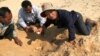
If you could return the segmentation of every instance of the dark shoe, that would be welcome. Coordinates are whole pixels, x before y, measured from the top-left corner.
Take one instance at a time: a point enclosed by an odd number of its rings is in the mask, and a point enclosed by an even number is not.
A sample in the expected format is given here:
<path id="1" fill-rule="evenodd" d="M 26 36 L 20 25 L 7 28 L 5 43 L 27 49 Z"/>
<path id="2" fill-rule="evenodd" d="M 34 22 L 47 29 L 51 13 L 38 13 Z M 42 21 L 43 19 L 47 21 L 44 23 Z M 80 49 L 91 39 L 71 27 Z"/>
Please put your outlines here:
<path id="1" fill-rule="evenodd" d="M 96 26 L 98 24 L 96 22 L 90 19 L 86 19 L 86 22 L 90 22 L 88 23 L 92 24 L 92 27 Z"/>

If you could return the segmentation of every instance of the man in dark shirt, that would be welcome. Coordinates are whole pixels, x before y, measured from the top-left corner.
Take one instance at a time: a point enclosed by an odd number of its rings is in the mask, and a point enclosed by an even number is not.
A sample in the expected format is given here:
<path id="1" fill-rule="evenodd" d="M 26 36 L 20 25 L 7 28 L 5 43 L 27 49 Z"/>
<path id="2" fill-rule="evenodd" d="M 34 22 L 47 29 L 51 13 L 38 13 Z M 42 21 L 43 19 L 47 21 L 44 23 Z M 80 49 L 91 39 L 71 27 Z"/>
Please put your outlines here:
<path id="1" fill-rule="evenodd" d="M 44 25 L 45 28 L 47 28 L 50 24 L 54 24 L 55 25 L 59 28 L 64 28 L 68 29 L 69 33 L 69 36 L 68 41 L 72 43 L 74 42 L 76 30 L 78 30 L 78 32 L 84 35 L 89 35 L 92 27 L 96 24 L 95 22 L 89 19 L 86 19 L 86 21 L 84 24 L 82 17 L 83 16 L 79 13 L 74 11 L 70 11 L 59 9 L 54 9 L 53 5 L 50 3 L 45 3 L 42 5 L 43 13 L 42 11 L 41 16 L 47 18 L 47 20 Z"/>

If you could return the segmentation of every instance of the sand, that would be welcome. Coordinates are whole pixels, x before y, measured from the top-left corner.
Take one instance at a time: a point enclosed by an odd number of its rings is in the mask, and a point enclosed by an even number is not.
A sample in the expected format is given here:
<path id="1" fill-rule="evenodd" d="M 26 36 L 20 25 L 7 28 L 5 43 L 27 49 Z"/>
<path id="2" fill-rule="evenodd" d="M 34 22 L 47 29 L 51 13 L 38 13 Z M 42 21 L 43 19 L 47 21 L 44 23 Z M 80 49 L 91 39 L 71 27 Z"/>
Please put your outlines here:
<path id="1" fill-rule="evenodd" d="M 56 29 L 56 27 L 53 27 L 48 30 L 47 31 L 44 37 L 38 36 L 36 34 L 30 33 L 30 36 L 27 37 L 26 33 L 23 31 L 22 31 L 15 29 L 17 30 L 17 34 L 20 39 L 21 39 L 23 43 L 23 47 L 22 45 L 21 47 L 15 44 L 13 40 L 11 41 L 7 39 L 4 39 L 0 40 L 0 56 L 100 56 L 100 21 L 97 20 L 100 20 L 100 0 L 29 0 L 33 3 L 31 4 L 38 6 L 40 8 L 42 3 L 46 2 L 50 2 L 54 4 L 54 6 L 57 6 L 57 8 L 65 9 L 71 11 L 69 10 L 74 10 L 79 12 L 83 15 L 84 19 L 88 17 L 89 18 L 93 20 L 97 21 L 98 25 L 95 27 L 93 29 L 90 35 L 89 36 L 77 35 L 76 33 L 76 45 L 74 46 L 69 44 L 66 40 L 66 36 L 69 36 L 66 33 L 67 30 L 62 31 L 64 30 L 63 29 L 59 30 L 61 29 Z M 18 18 L 18 11 L 21 7 L 21 2 L 24 0 L 1 0 L 0 5 L 0 7 L 5 6 L 9 7 L 11 10 L 13 14 L 13 18 L 15 21 L 16 22 Z M 57 40 L 54 40 L 55 39 Z"/>

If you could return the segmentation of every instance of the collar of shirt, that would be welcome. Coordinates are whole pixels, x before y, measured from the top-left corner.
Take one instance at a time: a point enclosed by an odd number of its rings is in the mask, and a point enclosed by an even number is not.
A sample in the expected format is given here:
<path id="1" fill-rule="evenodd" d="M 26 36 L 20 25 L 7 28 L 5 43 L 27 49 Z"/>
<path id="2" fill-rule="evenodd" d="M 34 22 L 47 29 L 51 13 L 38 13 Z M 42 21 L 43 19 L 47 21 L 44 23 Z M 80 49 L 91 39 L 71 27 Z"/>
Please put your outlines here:
<path id="1" fill-rule="evenodd" d="M 33 8 L 32 7 L 31 13 L 26 13 L 23 8 L 22 8 L 25 14 L 34 14 L 35 13 Z"/>

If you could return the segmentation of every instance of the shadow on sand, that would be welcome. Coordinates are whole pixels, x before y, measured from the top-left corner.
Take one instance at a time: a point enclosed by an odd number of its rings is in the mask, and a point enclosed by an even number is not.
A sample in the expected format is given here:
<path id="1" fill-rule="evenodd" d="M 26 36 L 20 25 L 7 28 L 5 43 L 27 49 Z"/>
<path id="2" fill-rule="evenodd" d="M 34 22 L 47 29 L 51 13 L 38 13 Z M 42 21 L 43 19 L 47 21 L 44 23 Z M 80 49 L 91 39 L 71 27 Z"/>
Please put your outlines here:
<path id="1" fill-rule="evenodd" d="M 64 39 L 57 39 L 59 40 L 56 39 L 57 35 L 58 35 L 64 32 L 65 29 L 63 28 L 59 28 L 59 29 L 55 26 L 48 28 L 45 32 L 43 36 L 39 35 L 38 35 L 35 33 L 27 33 L 27 38 L 29 39 L 31 39 L 27 42 L 30 46 L 33 40 L 34 42 L 36 39 L 40 39 L 44 41 L 49 41 L 47 42 L 58 44 L 58 45 L 62 43 L 62 41 L 63 43 L 65 39 L 66 40 L 66 38 Z"/>

